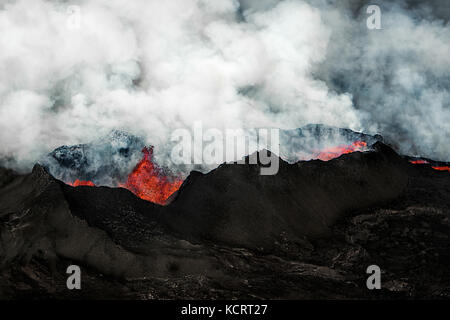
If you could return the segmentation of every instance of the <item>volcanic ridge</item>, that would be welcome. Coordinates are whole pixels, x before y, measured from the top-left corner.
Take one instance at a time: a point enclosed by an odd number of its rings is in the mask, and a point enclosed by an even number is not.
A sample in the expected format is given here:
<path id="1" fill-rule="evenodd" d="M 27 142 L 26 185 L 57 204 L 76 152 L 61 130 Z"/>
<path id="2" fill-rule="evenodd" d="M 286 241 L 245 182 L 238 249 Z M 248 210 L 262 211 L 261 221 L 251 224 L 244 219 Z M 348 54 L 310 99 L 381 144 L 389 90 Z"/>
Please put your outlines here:
<path id="1" fill-rule="evenodd" d="M 131 164 L 123 168 L 112 160 L 94 174 L 89 165 L 98 154 L 88 145 L 58 148 L 28 174 L 21 174 L 0 167 L 0 298 L 52 298 L 181 299 L 186 298 L 211 299 L 309 299 L 450 298 L 450 173 L 445 169 L 449 164 L 431 160 L 399 155 L 378 136 L 370 136 L 344 129 L 331 129 L 315 125 L 281 133 L 291 148 L 280 149 L 279 170 L 276 175 L 260 176 L 260 164 L 225 163 L 206 173 L 192 171 L 184 180 L 151 162 L 151 148 L 145 149 L 141 141 L 119 133 L 112 134 L 125 144 L 96 144 L 112 159 L 127 158 Z M 305 150 L 311 136 L 323 137 L 336 131 L 350 149 L 333 149 L 314 153 L 313 160 L 299 160 L 298 150 Z M 66 267 L 72 264 L 79 265 L 83 271 L 82 290 L 66 290 Z M 367 290 L 365 269 L 374 263 L 383 270 L 382 290 Z M 150 189 L 135 189 L 140 179 L 154 181 Z M 168 187 L 163 197 L 151 202 L 154 190 Z M 135 171 L 141 167 L 148 176 L 143 177 Z"/>

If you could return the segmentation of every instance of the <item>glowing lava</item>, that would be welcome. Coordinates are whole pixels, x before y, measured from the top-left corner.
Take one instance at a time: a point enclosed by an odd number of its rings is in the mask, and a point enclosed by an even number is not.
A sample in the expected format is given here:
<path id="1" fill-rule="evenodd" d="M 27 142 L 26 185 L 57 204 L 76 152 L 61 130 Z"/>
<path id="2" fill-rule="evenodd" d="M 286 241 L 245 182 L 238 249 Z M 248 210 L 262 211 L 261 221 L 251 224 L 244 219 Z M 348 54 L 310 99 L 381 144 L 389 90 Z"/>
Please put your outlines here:
<path id="1" fill-rule="evenodd" d="M 425 160 L 421 160 L 421 159 L 419 160 L 414 160 L 410 161 L 410 163 L 415 164 L 428 164 L 429 162 Z"/>
<path id="2" fill-rule="evenodd" d="M 73 183 L 66 183 L 68 184 L 75 187 L 82 186 L 95 186 L 95 185 L 92 181 L 88 181 L 76 179 Z"/>
<path id="3" fill-rule="evenodd" d="M 327 161 L 338 157 L 343 154 L 346 154 L 358 151 L 365 151 L 367 147 L 367 143 L 362 141 L 356 141 L 349 145 L 341 145 L 324 149 L 317 153 L 312 157 L 315 159 L 319 159 L 325 161 Z"/>
<path id="4" fill-rule="evenodd" d="M 165 170 L 157 166 L 152 160 L 153 152 L 153 148 L 144 148 L 142 151 L 145 155 L 129 175 L 126 183 L 119 186 L 126 188 L 142 199 L 160 204 L 164 204 L 170 195 L 177 191 L 182 184 L 183 180 L 177 177 L 170 177 Z"/>
<path id="5" fill-rule="evenodd" d="M 433 169 L 441 171 L 449 171 L 450 173 L 450 167 L 448 166 L 432 166 Z M 415 164 L 429 164 L 429 162 L 425 160 L 421 159 L 417 160 L 411 160 L 410 163 Z"/>
<path id="6" fill-rule="evenodd" d="M 448 166 L 433 166 L 432 168 L 436 170 L 445 171 L 449 171 L 450 173 L 450 167 Z"/>
<path id="7" fill-rule="evenodd" d="M 145 147 L 142 151 L 144 156 L 129 175 L 125 183 L 120 183 L 118 187 L 126 188 L 142 199 L 150 201 L 159 204 L 165 204 L 170 195 L 179 189 L 183 181 L 183 180 L 177 177 L 173 177 L 169 175 L 170 173 L 157 165 L 152 159 L 153 153 L 153 147 L 149 149 Z M 76 179 L 73 183 L 70 182 L 66 183 L 74 187 L 83 186 L 95 186 L 94 182 Z"/>

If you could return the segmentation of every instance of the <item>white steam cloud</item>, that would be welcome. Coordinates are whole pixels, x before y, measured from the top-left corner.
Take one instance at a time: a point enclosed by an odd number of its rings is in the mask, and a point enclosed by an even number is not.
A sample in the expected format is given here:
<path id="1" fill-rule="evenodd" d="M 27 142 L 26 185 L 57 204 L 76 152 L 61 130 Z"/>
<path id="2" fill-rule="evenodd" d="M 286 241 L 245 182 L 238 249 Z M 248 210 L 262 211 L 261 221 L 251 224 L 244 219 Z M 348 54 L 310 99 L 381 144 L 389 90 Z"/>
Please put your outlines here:
<path id="1" fill-rule="evenodd" d="M 392 142 L 398 142 L 400 151 L 446 160 L 450 159 L 448 143 L 450 132 L 449 92 L 450 78 L 450 29 L 447 23 L 436 18 L 425 5 L 408 11 L 404 6 L 391 6 L 382 13 L 383 30 L 367 30 L 364 10 L 355 13 L 352 8 L 334 5 L 328 1 L 175 0 L 163 1 L 139 0 L 52 1 L 36 0 L 0 1 L 0 159 L 9 166 L 23 170 L 29 169 L 38 159 L 58 146 L 87 142 L 118 128 L 143 137 L 162 150 L 174 129 L 193 126 L 194 122 L 201 121 L 206 126 L 218 128 L 241 128 L 264 127 L 295 128 L 310 123 L 321 123 L 374 133 L 379 132 Z M 79 12 L 69 10 L 72 6 L 79 8 Z"/>

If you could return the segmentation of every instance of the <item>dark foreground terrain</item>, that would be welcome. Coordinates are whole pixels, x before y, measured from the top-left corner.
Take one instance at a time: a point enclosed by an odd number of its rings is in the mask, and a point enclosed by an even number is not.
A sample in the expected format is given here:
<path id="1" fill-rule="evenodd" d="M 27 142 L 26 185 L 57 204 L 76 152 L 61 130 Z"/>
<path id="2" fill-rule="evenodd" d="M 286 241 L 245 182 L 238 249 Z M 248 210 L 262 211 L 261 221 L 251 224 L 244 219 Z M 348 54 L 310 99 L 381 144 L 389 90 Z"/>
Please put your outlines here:
<path id="1" fill-rule="evenodd" d="M 351 153 L 329 161 L 302 161 L 292 164 L 280 161 L 280 172 L 274 176 L 260 176 L 258 165 L 225 164 L 206 174 L 192 172 L 168 206 L 160 206 L 140 199 L 126 189 L 102 187 L 71 187 L 52 177 L 43 167 L 36 165 L 29 175 L 19 175 L 12 171 L 0 168 L 0 299 L 28 298 L 33 299 L 55 298 L 182 299 L 236 298 L 263 299 L 344 299 L 450 298 L 450 172 L 433 170 L 430 165 L 413 165 L 380 142 L 375 142 L 373 151 Z M 72 264 L 80 265 L 82 272 L 82 290 L 67 290 L 66 285 L 66 268 Z M 366 286 L 366 267 L 373 264 L 380 266 L 382 273 L 382 290 L 368 290 Z"/>

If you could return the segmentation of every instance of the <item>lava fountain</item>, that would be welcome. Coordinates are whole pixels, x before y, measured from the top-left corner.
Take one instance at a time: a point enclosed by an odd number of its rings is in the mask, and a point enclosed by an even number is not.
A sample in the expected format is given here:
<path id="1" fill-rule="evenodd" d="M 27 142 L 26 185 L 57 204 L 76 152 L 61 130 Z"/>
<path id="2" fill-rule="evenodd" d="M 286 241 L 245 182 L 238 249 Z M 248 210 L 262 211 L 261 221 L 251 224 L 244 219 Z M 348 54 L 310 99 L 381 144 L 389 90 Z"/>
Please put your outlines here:
<path id="1" fill-rule="evenodd" d="M 149 149 L 145 147 L 142 151 L 145 155 L 129 175 L 125 184 L 118 186 L 126 188 L 142 199 L 163 205 L 169 197 L 171 195 L 178 190 L 184 180 L 171 176 L 168 171 L 158 166 L 153 160 L 153 146 Z"/>
<path id="2" fill-rule="evenodd" d="M 143 157 L 128 176 L 126 182 L 118 184 L 118 187 L 126 188 L 142 199 L 163 205 L 169 197 L 172 194 L 179 189 L 183 181 L 181 178 L 173 176 L 169 170 L 159 167 L 153 160 L 153 147 L 148 148 L 146 147 L 142 151 L 144 155 Z M 74 182 L 68 182 L 66 183 L 74 187 L 83 186 L 96 186 L 92 181 L 88 181 L 76 179 Z"/>

